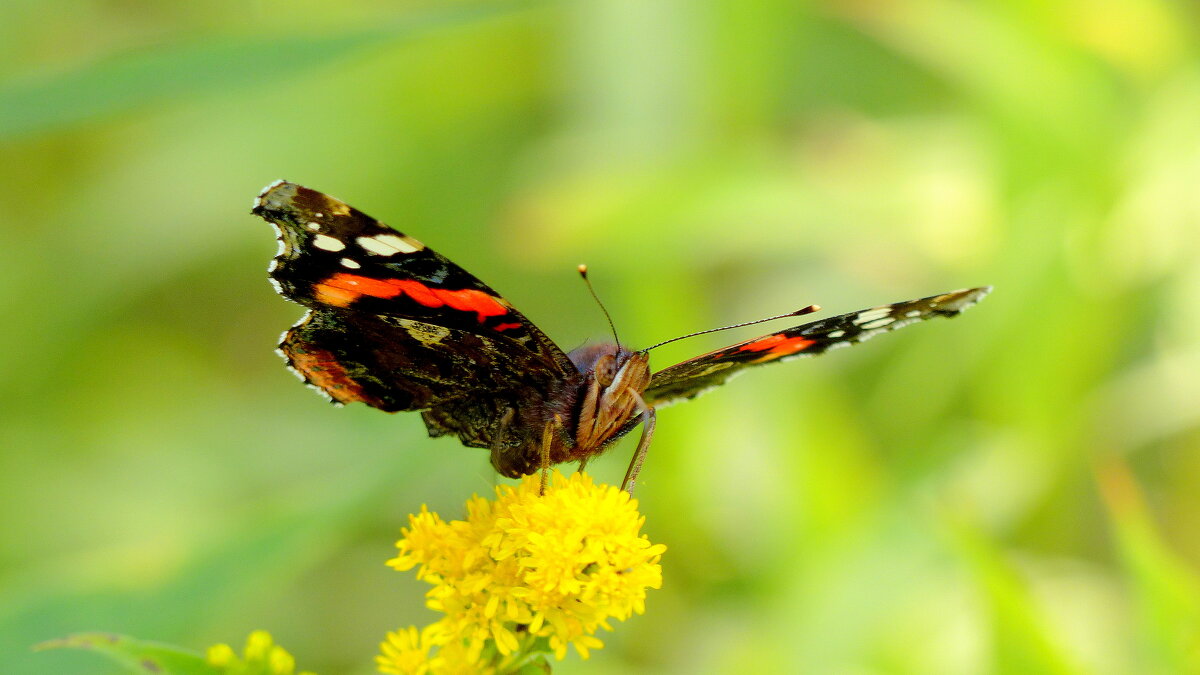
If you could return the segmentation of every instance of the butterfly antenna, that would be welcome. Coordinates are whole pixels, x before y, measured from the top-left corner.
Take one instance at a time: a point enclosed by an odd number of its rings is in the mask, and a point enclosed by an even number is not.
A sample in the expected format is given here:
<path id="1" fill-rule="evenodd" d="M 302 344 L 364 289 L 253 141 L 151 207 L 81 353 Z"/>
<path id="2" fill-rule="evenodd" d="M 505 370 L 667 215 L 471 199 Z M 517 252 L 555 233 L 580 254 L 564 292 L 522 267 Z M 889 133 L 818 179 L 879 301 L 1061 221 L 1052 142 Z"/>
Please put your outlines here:
<path id="1" fill-rule="evenodd" d="M 809 314 L 819 311 L 821 309 L 819 305 L 813 304 L 792 312 L 747 322 L 740 323 L 696 332 L 669 339 L 641 350 L 643 353 L 672 342 L 700 335 L 753 325 L 778 319 Z"/>
<path id="2" fill-rule="evenodd" d="M 588 269 L 586 264 L 580 264 L 577 268 L 589 291 L 596 302 L 604 314 L 607 320 L 615 342 L 620 348 L 620 341 L 611 316 L 596 293 L 588 277 Z"/>

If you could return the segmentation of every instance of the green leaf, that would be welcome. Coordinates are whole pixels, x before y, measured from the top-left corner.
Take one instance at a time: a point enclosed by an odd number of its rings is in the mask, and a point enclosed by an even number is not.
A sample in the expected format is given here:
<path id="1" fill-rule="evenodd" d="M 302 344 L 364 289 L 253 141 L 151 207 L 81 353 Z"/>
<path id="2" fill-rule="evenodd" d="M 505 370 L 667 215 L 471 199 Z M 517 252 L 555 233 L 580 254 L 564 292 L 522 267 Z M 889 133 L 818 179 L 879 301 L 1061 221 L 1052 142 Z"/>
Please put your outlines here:
<path id="1" fill-rule="evenodd" d="M 115 116 L 141 106 L 201 94 L 262 86 L 336 61 L 365 48 L 385 43 L 392 44 L 422 37 L 435 30 L 454 27 L 519 9 L 530 3 L 522 1 L 488 3 L 480 6 L 460 6 L 409 14 L 393 24 L 333 35 L 217 36 L 121 54 L 56 76 L 43 78 L 21 78 L 0 85 L 0 140 L 29 136 L 93 120 Z"/>
<path id="2" fill-rule="evenodd" d="M 126 636 L 104 633 L 83 633 L 45 642 L 35 646 L 38 651 L 51 649 L 68 648 L 87 650 L 102 654 L 121 665 L 130 673 L 168 675 L 218 675 L 221 671 L 208 665 L 202 655 L 180 648 L 164 644 L 137 640 Z"/>

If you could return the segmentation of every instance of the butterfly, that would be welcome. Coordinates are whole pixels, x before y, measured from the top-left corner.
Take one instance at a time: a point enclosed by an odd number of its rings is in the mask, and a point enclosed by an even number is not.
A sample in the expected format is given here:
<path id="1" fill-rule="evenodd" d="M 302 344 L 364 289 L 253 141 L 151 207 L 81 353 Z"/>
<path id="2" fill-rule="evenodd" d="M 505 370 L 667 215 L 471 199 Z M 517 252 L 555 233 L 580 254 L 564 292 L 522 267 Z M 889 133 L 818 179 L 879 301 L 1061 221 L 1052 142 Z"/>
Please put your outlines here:
<path id="1" fill-rule="evenodd" d="M 278 350 L 301 379 L 339 405 L 358 401 L 387 412 L 419 411 L 431 437 L 456 436 L 466 446 L 488 448 L 495 471 L 510 478 L 527 475 L 561 462 L 590 460 L 641 424 L 643 431 L 622 486 L 631 493 L 653 435 L 658 407 L 699 395 L 752 367 L 817 354 L 925 319 L 957 315 L 990 293 L 991 287 L 971 288 L 870 308 L 807 323 L 733 344 L 652 373 L 647 349 L 633 350 L 614 342 L 589 343 L 567 353 L 488 285 L 419 241 L 324 193 L 282 180 L 268 185 L 257 198 L 252 212 L 275 226 L 280 247 L 269 268 L 269 278 L 282 297 L 309 308 L 300 321 L 284 333 Z M 811 306 L 785 316 L 807 314 L 818 308 Z"/>

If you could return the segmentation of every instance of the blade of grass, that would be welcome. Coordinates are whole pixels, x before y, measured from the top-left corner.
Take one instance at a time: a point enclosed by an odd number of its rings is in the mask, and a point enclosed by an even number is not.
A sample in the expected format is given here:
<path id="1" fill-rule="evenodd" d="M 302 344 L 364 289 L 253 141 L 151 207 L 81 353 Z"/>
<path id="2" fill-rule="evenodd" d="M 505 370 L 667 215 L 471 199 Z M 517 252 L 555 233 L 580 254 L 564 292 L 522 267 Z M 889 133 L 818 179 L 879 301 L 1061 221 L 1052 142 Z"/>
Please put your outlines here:
<path id="1" fill-rule="evenodd" d="M 1113 458 L 1097 468 L 1097 481 L 1111 520 L 1115 547 L 1131 583 L 1136 619 L 1137 655 L 1143 672 L 1200 672 L 1200 578 L 1170 550 L 1157 530 L 1144 496 L 1128 466 L 1121 459 Z"/>
<path id="2" fill-rule="evenodd" d="M 997 672 L 1014 673 L 1076 674 L 1084 672 L 1063 647 L 1037 607 L 1028 584 L 984 532 L 967 521 L 959 519 L 951 522 L 953 541 L 976 578 L 981 593 L 991 613 L 993 654 L 992 661 Z"/>
<path id="3" fill-rule="evenodd" d="M 105 119 L 150 104 L 213 92 L 223 92 L 263 85 L 336 62 L 369 47 L 418 39 L 438 29 L 446 29 L 499 16 L 537 4 L 529 0 L 515 0 L 410 13 L 393 24 L 332 35 L 218 36 L 170 44 L 156 48 L 128 52 L 51 77 L 19 79 L 0 84 L 0 141 L 27 137 L 99 119 Z"/>
<path id="4" fill-rule="evenodd" d="M 156 673 L 162 675 L 215 675 L 220 671 L 208 665 L 200 654 L 164 644 L 138 640 L 125 636 L 103 633 L 86 633 L 73 635 L 41 643 L 34 647 L 39 651 L 66 648 L 81 649 L 106 656 L 122 666 L 127 673 Z"/>

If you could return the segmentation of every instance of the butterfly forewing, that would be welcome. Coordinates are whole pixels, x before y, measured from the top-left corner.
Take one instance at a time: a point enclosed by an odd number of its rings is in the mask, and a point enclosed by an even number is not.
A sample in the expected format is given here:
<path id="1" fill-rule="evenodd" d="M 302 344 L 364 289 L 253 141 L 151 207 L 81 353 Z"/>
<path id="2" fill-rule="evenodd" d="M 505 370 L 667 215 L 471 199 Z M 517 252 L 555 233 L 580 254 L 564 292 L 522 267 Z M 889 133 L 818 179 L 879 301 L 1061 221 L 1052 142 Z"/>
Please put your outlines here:
<path id="1" fill-rule="evenodd" d="M 661 406 L 683 399 L 691 398 L 722 383 L 751 366 L 818 354 L 833 348 L 863 341 L 878 334 L 937 316 L 954 316 L 977 302 L 990 291 L 990 286 L 954 291 L 924 298 L 866 309 L 812 322 L 749 340 L 690 359 L 655 373 L 643 398 L 652 406 Z"/>
<path id="2" fill-rule="evenodd" d="M 571 381 L 579 375 L 564 353 L 545 335 L 486 284 L 425 245 L 329 195 L 284 181 L 269 184 L 255 202 L 254 212 L 275 226 L 281 246 L 268 271 L 281 295 L 311 310 L 285 334 L 279 348 L 291 368 L 308 383 L 338 403 L 358 401 L 386 411 L 424 410 L 477 397 L 489 398 L 521 392 L 531 406 L 541 405 L 538 392 L 556 390 L 556 383 Z"/>
<path id="3" fill-rule="evenodd" d="M 329 195 L 281 180 L 267 187 L 257 200 L 253 212 L 275 225 L 281 245 L 269 272 L 281 295 L 319 311 L 351 310 L 356 313 L 400 317 L 516 343 L 531 352 L 530 356 L 558 373 L 573 370 L 565 354 L 546 336 L 489 286 L 425 245 Z"/>

